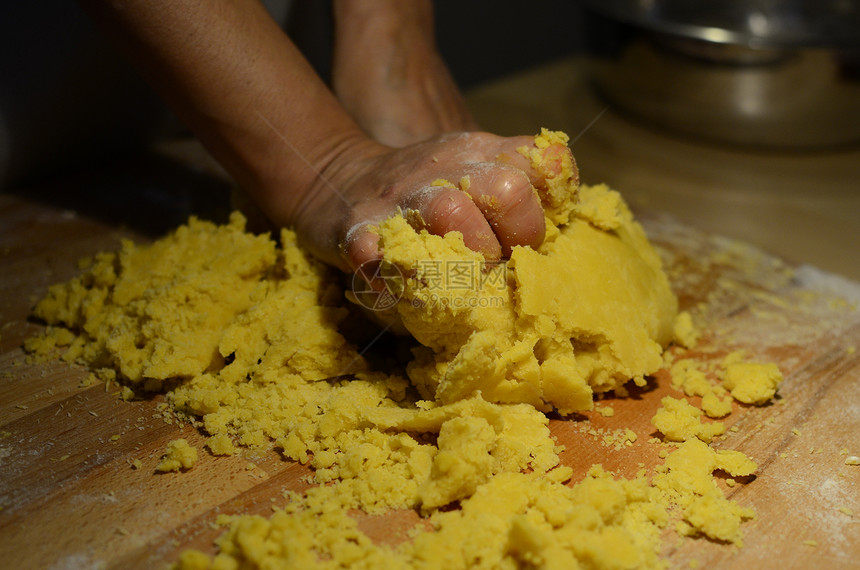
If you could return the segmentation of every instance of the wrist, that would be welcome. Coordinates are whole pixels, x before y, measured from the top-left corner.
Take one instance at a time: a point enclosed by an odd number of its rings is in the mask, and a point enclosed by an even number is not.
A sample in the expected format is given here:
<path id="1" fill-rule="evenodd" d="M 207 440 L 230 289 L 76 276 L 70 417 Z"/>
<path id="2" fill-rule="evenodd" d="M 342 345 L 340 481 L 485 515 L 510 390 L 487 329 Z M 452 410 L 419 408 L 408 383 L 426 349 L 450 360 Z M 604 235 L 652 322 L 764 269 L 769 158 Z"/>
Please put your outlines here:
<path id="1" fill-rule="evenodd" d="M 394 30 L 415 27 L 432 32 L 434 21 L 433 6 L 431 0 L 411 0 L 407 2 L 400 0 L 334 0 L 333 5 L 333 10 L 336 26 L 357 31 L 372 29 L 376 33 L 384 29 Z"/>
<path id="2" fill-rule="evenodd" d="M 324 137 L 304 154 L 298 149 L 283 141 L 283 152 L 291 153 L 295 159 L 290 161 L 294 166 L 287 168 L 288 161 L 279 161 L 271 176 L 261 182 L 261 193 L 264 197 L 264 207 L 272 221 L 279 225 L 292 227 L 307 226 L 309 220 L 313 223 L 319 223 L 321 219 L 320 212 L 326 212 L 334 218 L 335 212 L 352 206 L 346 190 L 350 181 L 366 170 L 368 161 L 379 155 L 386 153 L 389 149 L 368 137 L 358 127 L 348 130 L 342 130 Z"/>

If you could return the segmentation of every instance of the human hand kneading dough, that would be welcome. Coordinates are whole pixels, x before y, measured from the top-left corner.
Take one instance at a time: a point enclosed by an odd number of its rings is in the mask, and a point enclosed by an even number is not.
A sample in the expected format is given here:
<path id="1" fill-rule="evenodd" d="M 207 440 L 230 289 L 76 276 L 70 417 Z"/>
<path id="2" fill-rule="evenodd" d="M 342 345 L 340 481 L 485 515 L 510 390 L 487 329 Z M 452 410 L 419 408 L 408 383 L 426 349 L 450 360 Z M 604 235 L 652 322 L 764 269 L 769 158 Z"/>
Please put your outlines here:
<path id="1" fill-rule="evenodd" d="M 501 137 L 475 131 L 476 126 L 433 44 L 432 8 L 429 1 L 365 0 L 335 1 L 334 93 L 326 86 L 258 0 L 157 0 L 125 3 L 119 0 L 80 0 L 93 16 L 105 26 L 186 124 L 274 223 L 294 227 L 305 246 L 318 258 L 347 272 L 381 258 L 371 226 L 400 210 L 413 212 L 431 233 L 462 232 L 466 245 L 494 260 L 509 254 L 514 245 L 540 245 L 545 231 L 544 213 L 533 187 L 542 185 L 548 172 L 537 172 L 516 149 L 533 145 L 533 137 Z M 549 148 L 544 153 L 568 153 L 567 147 Z"/>

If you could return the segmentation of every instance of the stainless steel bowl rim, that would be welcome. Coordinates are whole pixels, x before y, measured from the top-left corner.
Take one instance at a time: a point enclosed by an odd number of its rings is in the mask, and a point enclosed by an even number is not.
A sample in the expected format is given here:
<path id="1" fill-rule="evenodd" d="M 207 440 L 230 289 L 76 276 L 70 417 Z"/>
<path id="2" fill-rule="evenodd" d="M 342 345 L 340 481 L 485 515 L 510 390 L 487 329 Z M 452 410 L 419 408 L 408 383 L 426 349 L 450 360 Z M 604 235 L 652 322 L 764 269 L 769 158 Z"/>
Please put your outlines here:
<path id="1" fill-rule="evenodd" d="M 860 0 L 584 0 L 590 9 L 609 18 L 650 31 L 714 43 L 742 45 L 757 48 L 813 48 L 860 49 Z"/>

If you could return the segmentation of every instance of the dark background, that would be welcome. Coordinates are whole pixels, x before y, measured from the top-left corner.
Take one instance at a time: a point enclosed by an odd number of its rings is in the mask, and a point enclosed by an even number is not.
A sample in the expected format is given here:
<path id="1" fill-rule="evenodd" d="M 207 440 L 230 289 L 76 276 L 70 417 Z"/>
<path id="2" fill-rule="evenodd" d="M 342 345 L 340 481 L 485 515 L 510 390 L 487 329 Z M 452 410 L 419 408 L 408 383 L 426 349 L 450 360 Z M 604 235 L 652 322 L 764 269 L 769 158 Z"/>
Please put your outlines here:
<path id="1" fill-rule="evenodd" d="M 581 4 L 574 0 L 545 0 L 529 3 L 507 0 L 488 2 L 468 2 L 453 0 L 436 0 L 434 4 L 438 47 L 461 88 L 468 88 L 506 74 L 577 51 L 582 48 Z M 291 8 L 291 18 L 286 30 L 322 76 L 327 77 L 330 71 L 332 28 L 330 4 L 326 2 L 295 2 Z"/>
<path id="2" fill-rule="evenodd" d="M 159 138 L 181 135 L 185 132 L 156 95 L 74 2 L 47 0 L 43 2 L 3 2 L 0 9 L 0 189 L 18 186 L 134 151 Z M 575 52 L 582 44 L 578 1 L 555 0 L 527 3 L 503 0 L 490 3 L 437 0 L 435 4 L 439 48 L 459 85 L 466 89 L 506 74 Z M 332 22 L 330 1 L 269 0 L 270 9 L 324 79 L 330 72 Z"/>

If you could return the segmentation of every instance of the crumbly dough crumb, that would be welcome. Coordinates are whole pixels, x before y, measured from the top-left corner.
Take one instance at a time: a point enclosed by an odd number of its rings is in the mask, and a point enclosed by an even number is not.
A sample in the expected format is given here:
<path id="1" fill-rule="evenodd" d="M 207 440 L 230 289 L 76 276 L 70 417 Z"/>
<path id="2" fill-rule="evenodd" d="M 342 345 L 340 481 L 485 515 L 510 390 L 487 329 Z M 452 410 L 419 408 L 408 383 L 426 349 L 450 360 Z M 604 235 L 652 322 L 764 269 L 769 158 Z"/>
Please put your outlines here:
<path id="1" fill-rule="evenodd" d="M 210 450 L 213 455 L 233 455 L 237 453 L 237 450 L 231 438 L 225 434 L 221 433 L 222 434 L 217 434 L 211 437 L 207 440 L 206 445 Z"/>
<path id="2" fill-rule="evenodd" d="M 714 437 L 725 433 L 725 425 L 720 422 L 701 423 L 702 411 L 690 404 L 685 400 L 668 396 L 661 400 L 662 406 L 651 420 L 652 424 L 665 436 L 666 440 L 680 442 L 686 441 L 692 438 L 698 438 L 705 442 L 710 442 Z"/>
<path id="3" fill-rule="evenodd" d="M 688 311 L 680 311 L 677 316 L 674 323 L 674 339 L 677 343 L 686 348 L 691 348 L 696 345 L 701 335 L 701 331 L 697 328 L 693 322 L 691 315 Z"/>
<path id="4" fill-rule="evenodd" d="M 723 386 L 730 391 L 734 398 L 744 403 L 758 405 L 764 404 L 773 398 L 779 385 L 782 381 L 783 377 L 778 367 L 772 363 L 759 363 L 735 362 L 726 366 Z"/>
<path id="5" fill-rule="evenodd" d="M 197 449 L 192 446 L 184 439 L 180 438 L 169 442 L 164 456 L 156 467 L 156 471 L 161 472 L 172 472 L 191 469 L 197 461 L 198 455 Z"/>

